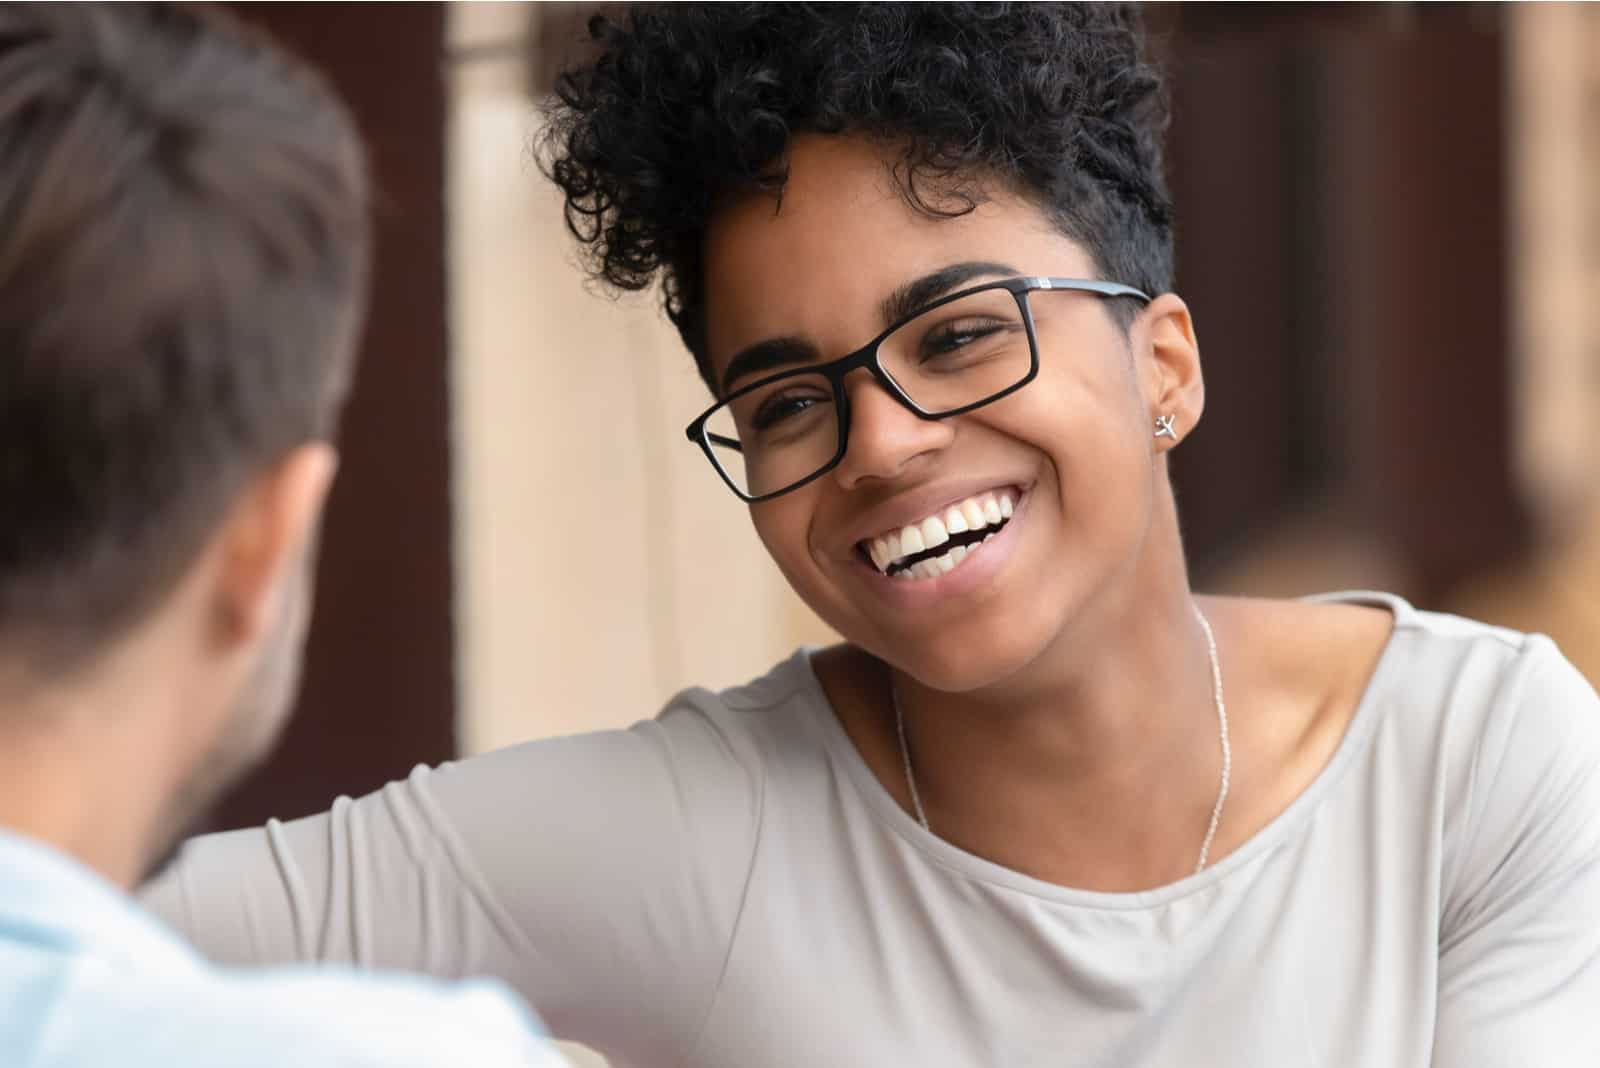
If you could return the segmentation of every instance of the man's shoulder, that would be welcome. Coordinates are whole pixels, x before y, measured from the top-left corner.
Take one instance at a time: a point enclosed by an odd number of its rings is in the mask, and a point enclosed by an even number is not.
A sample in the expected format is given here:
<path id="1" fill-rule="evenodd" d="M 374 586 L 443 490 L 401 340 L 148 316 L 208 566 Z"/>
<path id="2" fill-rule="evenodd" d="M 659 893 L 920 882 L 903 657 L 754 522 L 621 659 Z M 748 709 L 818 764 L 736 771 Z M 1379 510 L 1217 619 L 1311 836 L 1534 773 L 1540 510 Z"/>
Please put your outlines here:
<path id="1" fill-rule="evenodd" d="M 514 1068 L 555 1068 L 563 1062 L 532 1016 L 507 990 L 491 982 L 442 983 L 404 976 L 360 975 L 341 969 L 296 968 L 255 971 L 200 970 L 188 975 L 136 976 L 118 971 L 102 972 L 86 960 L 57 991 L 58 1000 L 25 1068 L 64 1068 L 115 1063 L 130 1068 L 225 1064 L 249 1068 L 288 1064 L 425 1068 L 470 1064 Z"/>
<path id="2" fill-rule="evenodd" d="M 356 975 L 344 970 L 298 968 L 259 973 L 233 972 L 217 974 L 217 1003 L 224 1016 L 241 1020 L 241 1026 L 280 1032 L 303 1044 L 308 1058 L 324 1050 L 343 1059 L 338 1063 L 416 1066 L 473 1064 L 554 1068 L 560 1061 L 533 1014 L 501 984 L 484 980 L 448 984 L 417 977 L 384 974 Z"/>

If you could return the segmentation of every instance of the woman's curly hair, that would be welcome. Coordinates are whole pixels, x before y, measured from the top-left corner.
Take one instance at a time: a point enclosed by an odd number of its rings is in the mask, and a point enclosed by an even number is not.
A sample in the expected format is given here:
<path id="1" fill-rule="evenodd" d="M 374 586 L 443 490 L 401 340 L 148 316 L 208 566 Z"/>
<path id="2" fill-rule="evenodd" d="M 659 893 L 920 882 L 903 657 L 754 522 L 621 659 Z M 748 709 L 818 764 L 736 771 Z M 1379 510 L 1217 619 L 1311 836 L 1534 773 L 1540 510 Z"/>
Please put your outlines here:
<path id="1" fill-rule="evenodd" d="M 998 180 L 1038 201 L 1065 234 L 1084 245 L 1104 275 L 1156 294 L 1172 287 L 1172 222 L 1160 151 L 1167 110 L 1158 73 L 1143 59 L 1140 25 L 1128 5 L 1000 3 L 723 3 L 637 7 L 620 23 L 598 15 L 588 24 L 600 55 L 559 77 L 540 156 L 543 169 L 565 192 L 567 225 L 584 246 L 593 275 L 622 290 L 643 290 L 662 271 L 665 308 L 711 384 L 703 341 L 702 242 L 710 211 L 729 194 L 760 188 L 782 196 L 785 145 L 796 132 L 859 133 L 903 146 L 896 179 L 908 204 L 931 215 L 961 214 L 975 206 L 980 182 Z"/>

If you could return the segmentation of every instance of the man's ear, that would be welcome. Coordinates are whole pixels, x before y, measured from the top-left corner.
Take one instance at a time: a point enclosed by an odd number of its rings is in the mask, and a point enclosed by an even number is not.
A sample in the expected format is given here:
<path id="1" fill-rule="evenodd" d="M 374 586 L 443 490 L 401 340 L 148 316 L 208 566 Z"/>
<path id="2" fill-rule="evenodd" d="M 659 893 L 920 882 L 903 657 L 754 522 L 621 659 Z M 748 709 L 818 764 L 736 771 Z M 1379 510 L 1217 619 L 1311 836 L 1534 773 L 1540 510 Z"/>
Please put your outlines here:
<path id="1" fill-rule="evenodd" d="M 216 581 L 213 587 L 218 617 L 225 628 L 225 640 L 231 643 L 249 642 L 272 628 L 286 577 L 311 546 L 338 463 L 336 451 L 328 444 L 312 443 L 298 447 L 253 479 L 232 507 L 213 542 Z"/>
<path id="2" fill-rule="evenodd" d="M 1141 345 L 1140 380 L 1156 451 L 1165 451 L 1174 446 L 1196 427 L 1204 410 L 1205 390 L 1198 344 L 1189 310 L 1183 300 L 1175 294 L 1168 293 L 1155 298 L 1141 314 L 1138 328 Z M 1161 430 L 1170 424 L 1170 434 Z"/>

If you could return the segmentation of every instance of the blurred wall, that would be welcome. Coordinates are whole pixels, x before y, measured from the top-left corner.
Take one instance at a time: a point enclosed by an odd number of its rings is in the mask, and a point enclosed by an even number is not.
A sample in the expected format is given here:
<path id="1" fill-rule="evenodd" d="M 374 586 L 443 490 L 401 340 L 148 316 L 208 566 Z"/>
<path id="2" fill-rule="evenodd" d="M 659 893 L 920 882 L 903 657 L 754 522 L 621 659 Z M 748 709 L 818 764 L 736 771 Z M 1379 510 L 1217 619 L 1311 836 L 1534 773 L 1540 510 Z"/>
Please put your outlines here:
<path id="1" fill-rule="evenodd" d="M 1520 484 L 1537 524 L 1529 549 L 1498 562 L 1462 583 L 1449 600 L 1451 608 L 1518 629 L 1548 632 L 1592 683 L 1600 687 L 1600 465 L 1594 460 L 1594 429 L 1600 425 L 1600 9 L 1586 4 L 1519 5 L 1509 17 L 1510 98 L 1513 117 L 1508 145 L 1511 174 L 1513 389 L 1510 396 L 1518 429 L 1515 460 Z"/>
<path id="2" fill-rule="evenodd" d="M 1519 430 L 1516 457 L 1519 479 L 1542 524 L 1565 531 L 1584 526 L 1600 490 L 1600 465 L 1595 462 L 1592 440 L 1600 417 L 1600 7 L 1575 3 L 1520 6 L 1509 15 L 1510 101 L 1514 117 L 1507 144 L 1511 175 L 1513 353 L 1516 367 L 1514 403 Z"/>
<path id="3" fill-rule="evenodd" d="M 1505 19 L 1503 9 L 1478 5 L 1181 5 L 1151 8 L 1174 106 L 1168 158 L 1178 223 L 1178 288 L 1194 312 L 1209 384 L 1206 417 L 1174 458 L 1174 476 L 1196 583 L 1217 589 L 1287 597 L 1333 587 L 1383 586 L 1431 607 L 1465 577 L 1519 549 L 1527 534 L 1513 471 L 1508 308 Z"/>

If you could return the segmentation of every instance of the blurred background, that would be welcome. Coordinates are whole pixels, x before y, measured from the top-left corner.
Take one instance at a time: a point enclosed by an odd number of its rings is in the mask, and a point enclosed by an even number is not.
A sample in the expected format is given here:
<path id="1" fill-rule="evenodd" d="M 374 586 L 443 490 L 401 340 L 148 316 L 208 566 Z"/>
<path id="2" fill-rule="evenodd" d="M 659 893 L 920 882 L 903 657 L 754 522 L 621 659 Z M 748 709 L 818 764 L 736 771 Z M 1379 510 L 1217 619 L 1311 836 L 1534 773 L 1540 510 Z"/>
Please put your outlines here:
<path id="1" fill-rule="evenodd" d="M 1171 82 L 1170 170 L 1179 218 L 1179 289 L 1195 312 L 1209 383 L 1206 420 L 1175 457 L 1178 492 L 1197 587 L 1280 596 L 1357 587 L 1392 589 L 1419 603 L 1553 634 L 1591 679 L 1600 679 L 1600 483 L 1592 456 L 1600 398 L 1600 6 L 1216 4 L 1154 6 L 1147 16 Z M 531 162 L 538 103 L 562 64 L 582 55 L 588 4 L 237 4 L 238 9 L 323 66 L 354 108 L 372 145 L 381 192 L 375 299 L 324 550 L 319 606 L 300 711 L 276 759 L 227 802 L 218 827 L 307 814 L 427 763 L 545 735 L 631 724 L 685 686 L 725 687 L 760 673 L 798 644 L 830 640 L 765 557 L 744 514 L 681 434 L 706 397 L 652 293 L 616 300 L 585 284 L 562 224 L 559 199 Z"/>
<path id="2" fill-rule="evenodd" d="M 1200 589 L 1284 596 L 1345 587 L 1392 589 L 1420 604 L 1552 634 L 1591 680 L 1600 682 L 1600 482 L 1592 456 L 1600 415 L 1600 7 L 1569 5 L 1177 4 L 1147 13 L 1174 99 L 1169 166 L 1179 220 L 1179 287 L 1197 319 L 1209 383 L 1206 420 L 1176 454 L 1175 475 L 1195 581 Z M 680 432 L 706 402 L 701 383 L 650 293 L 616 300 L 585 285 L 561 221 L 560 200 L 531 163 L 537 104 L 562 64 L 582 55 L 588 4 L 240 4 L 238 9 L 323 66 L 352 105 L 372 145 L 381 192 L 374 304 L 327 532 L 304 698 L 279 754 L 220 811 L 218 828 L 306 814 L 430 763 L 530 738 L 621 725 L 649 716 L 680 687 L 735 685 L 828 631 L 787 590 L 737 505 Z"/>

